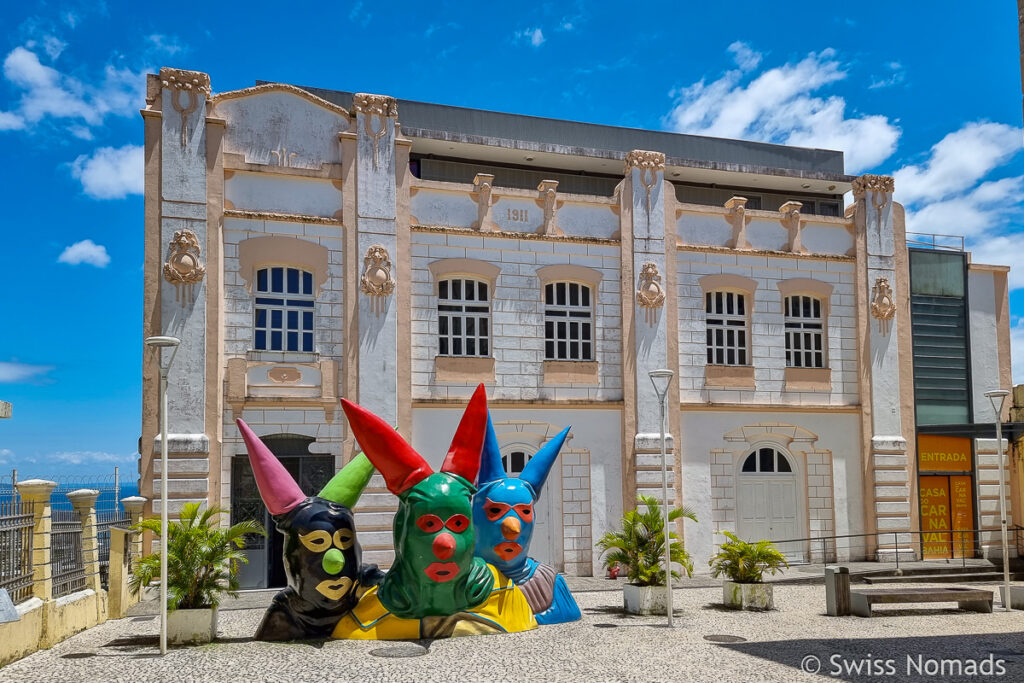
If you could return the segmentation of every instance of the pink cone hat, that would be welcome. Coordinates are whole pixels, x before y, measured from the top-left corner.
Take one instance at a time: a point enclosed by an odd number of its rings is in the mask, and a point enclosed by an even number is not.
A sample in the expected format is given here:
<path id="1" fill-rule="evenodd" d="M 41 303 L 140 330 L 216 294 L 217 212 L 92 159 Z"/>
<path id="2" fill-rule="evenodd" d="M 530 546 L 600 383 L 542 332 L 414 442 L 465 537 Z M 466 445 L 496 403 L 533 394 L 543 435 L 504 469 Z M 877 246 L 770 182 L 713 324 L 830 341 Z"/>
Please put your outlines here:
<path id="1" fill-rule="evenodd" d="M 305 495 L 285 468 L 270 450 L 248 426 L 243 420 L 237 418 L 236 422 L 246 445 L 250 461 L 261 497 L 272 515 L 280 515 L 288 512 L 306 499 Z"/>

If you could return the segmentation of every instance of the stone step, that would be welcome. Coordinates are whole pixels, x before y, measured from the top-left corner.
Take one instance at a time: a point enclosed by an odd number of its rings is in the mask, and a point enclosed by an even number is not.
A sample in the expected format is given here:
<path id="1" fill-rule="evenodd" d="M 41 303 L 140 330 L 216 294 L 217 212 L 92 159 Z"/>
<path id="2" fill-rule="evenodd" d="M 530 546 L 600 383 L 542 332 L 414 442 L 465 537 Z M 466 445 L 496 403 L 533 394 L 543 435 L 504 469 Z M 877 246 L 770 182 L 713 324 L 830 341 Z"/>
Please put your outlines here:
<path id="1" fill-rule="evenodd" d="M 382 528 L 391 528 L 395 513 L 394 511 L 377 511 L 371 512 L 357 511 L 355 514 L 355 522 L 357 530 L 361 531 L 365 529 Z"/>
<path id="2" fill-rule="evenodd" d="M 364 550 L 368 548 L 391 548 L 393 539 L 393 533 L 390 528 L 384 529 L 367 530 L 359 528 L 357 533 L 357 537 Z"/>
<path id="3" fill-rule="evenodd" d="M 357 504 L 357 510 L 365 507 L 384 508 L 396 509 L 398 500 L 393 494 L 385 490 L 381 492 L 365 490 L 361 496 Z"/>
<path id="4" fill-rule="evenodd" d="M 375 564 L 384 569 L 388 568 L 394 563 L 394 552 L 391 548 L 381 549 L 364 549 L 362 555 L 362 562 L 369 564 Z"/>

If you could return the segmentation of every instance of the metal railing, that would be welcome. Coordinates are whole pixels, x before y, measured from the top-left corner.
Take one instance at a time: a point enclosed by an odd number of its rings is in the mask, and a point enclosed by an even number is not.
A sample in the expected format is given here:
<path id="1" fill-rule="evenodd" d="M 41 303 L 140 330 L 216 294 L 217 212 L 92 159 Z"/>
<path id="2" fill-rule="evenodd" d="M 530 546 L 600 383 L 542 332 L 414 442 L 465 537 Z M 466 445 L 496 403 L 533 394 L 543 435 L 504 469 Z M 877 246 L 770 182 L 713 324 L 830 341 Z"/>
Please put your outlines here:
<path id="1" fill-rule="evenodd" d="M 770 541 L 782 552 L 806 552 L 807 564 L 821 564 L 825 566 L 847 562 L 893 562 L 897 571 L 901 563 L 934 561 L 948 563 L 959 559 L 965 569 L 968 559 L 977 558 L 980 554 L 982 534 L 999 534 L 1000 528 L 913 531 L 906 530 L 877 532 L 864 534 L 827 535 Z M 1010 535 L 1010 548 L 1014 551 L 1021 552 L 1024 527 L 1016 525 L 1007 528 Z M 873 545 L 867 542 L 874 538 Z"/>
<path id="2" fill-rule="evenodd" d="M 906 232 L 906 242 L 908 246 L 912 247 L 954 251 L 964 251 L 965 246 L 964 237 L 960 235 L 935 234 L 929 233 Z"/>
<path id="3" fill-rule="evenodd" d="M 17 604 L 31 598 L 34 571 L 33 566 L 33 532 L 34 524 L 33 509 L 31 504 L 13 500 L 0 501 L 0 588 L 6 589 L 12 601 Z"/>
<path id="4" fill-rule="evenodd" d="M 83 527 L 77 511 L 53 510 L 51 524 L 51 570 L 54 598 L 61 597 L 86 588 L 85 564 L 83 554 Z"/>

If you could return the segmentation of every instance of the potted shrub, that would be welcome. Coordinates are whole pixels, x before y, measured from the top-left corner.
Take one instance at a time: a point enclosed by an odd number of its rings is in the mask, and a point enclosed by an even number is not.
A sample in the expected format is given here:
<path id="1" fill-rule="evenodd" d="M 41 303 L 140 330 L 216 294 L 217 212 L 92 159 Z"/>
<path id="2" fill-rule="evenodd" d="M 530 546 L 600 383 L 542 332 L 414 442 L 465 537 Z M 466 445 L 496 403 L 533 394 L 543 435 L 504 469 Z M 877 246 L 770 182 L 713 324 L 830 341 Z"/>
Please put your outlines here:
<path id="1" fill-rule="evenodd" d="M 744 542 L 731 532 L 722 531 L 729 540 L 721 545 L 718 553 L 711 558 L 710 563 L 712 577 L 718 577 L 724 574 L 727 578 L 723 584 L 723 601 L 726 606 L 736 609 L 759 610 L 767 610 L 774 609 L 772 585 L 763 583 L 763 574 L 767 571 L 774 575 L 781 568 L 789 566 L 785 557 L 769 540 L 761 540 L 755 543 Z"/>
<path id="2" fill-rule="evenodd" d="M 609 531 L 603 535 L 596 545 L 602 550 L 604 566 L 609 569 L 617 566 L 625 570 L 628 581 L 623 592 L 625 610 L 630 613 L 643 615 L 666 614 L 665 571 L 663 567 L 664 555 L 664 516 L 657 498 L 650 496 L 640 496 L 640 505 L 636 509 L 626 512 L 622 518 L 622 531 Z M 672 563 L 681 567 L 691 577 L 694 564 L 676 533 L 670 532 L 670 550 Z M 669 511 L 669 522 L 682 518 L 697 521 L 695 513 L 686 506 Z M 678 578 L 682 575 L 673 568 L 671 577 Z M 641 512 L 640 507 L 647 508 Z"/>
<path id="3" fill-rule="evenodd" d="M 224 595 L 237 596 L 239 588 L 237 576 L 240 563 L 248 561 L 242 552 L 247 534 L 266 535 L 263 527 L 255 521 L 245 521 L 224 529 L 217 525 L 213 518 L 225 512 L 217 506 L 200 509 L 198 502 L 183 505 L 179 520 L 168 522 L 168 558 L 167 575 L 168 609 L 168 643 L 177 645 L 210 642 L 216 635 L 217 608 Z M 159 580 L 161 565 L 160 552 L 141 558 L 136 565 L 129 586 L 135 592 Z M 142 520 L 135 528 L 149 531 L 160 538 L 160 518 Z"/>

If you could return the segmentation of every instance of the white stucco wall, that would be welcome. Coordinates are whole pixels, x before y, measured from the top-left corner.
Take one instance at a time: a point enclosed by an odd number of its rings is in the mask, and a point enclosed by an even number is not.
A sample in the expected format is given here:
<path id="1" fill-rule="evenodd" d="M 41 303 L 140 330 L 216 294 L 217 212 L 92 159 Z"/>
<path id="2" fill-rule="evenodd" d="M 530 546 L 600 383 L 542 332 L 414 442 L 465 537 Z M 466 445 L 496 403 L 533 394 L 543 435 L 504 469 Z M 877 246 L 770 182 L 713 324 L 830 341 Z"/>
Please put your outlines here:
<path id="1" fill-rule="evenodd" d="M 716 402 L 802 405 L 809 404 L 854 405 L 859 401 L 857 373 L 854 262 L 795 257 L 715 253 L 680 250 L 677 259 L 678 270 L 680 397 L 683 402 Z M 750 349 L 756 389 L 705 388 L 706 342 L 705 301 L 699 279 L 709 274 L 734 274 L 755 280 L 754 306 L 750 318 Z M 778 284 L 781 280 L 807 278 L 825 282 L 832 286 L 827 327 L 827 364 L 831 369 L 832 391 L 788 391 L 785 387 L 785 346 L 783 304 Z"/>
<path id="2" fill-rule="evenodd" d="M 814 450 L 831 454 L 831 484 L 834 503 L 834 535 L 859 534 L 864 530 L 860 419 L 857 413 L 795 412 L 727 412 L 682 410 L 681 418 L 683 503 L 696 509 L 699 522 L 685 522 L 684 529 L 687 548 L 693 556 L 696 570 L 706 572 L 708 559 L 725 537 L 715 533 L 716 528 L 736 530 L 736 509 L 714 509 L 713 496 L 716 485 L 739 489 L 734 474 L 737 463 L 759 443 L 756 439 L 749 443 L 726 440 L 725 435 L 746 426 L 766 424 L 782 426 L 771 430 L 782 432 L 793 426 L 818 436 L 812 443 L 791 444 L 791 450 Z M 815 518 L 808 505 L 809 494 L 818 492 L 805 490 L 797 503 L 805 526 L 801 537 L 821 535 L 813 530 Z M 732 459 L 728 465 L 715 462 L 712 452 L 716 450 L 728 451 Z M 720 497 L 726 500 L 730 497 L 724 490 Z M 843 541 L 838 545 L 840 550 L 850 541 Z M 812 470 L 807 476 L 816 476 Z M 787 450 L 785 442 L 780 443 Z"/>
<path id="3" fill-rule="evenodd" d="M 333 218 L 342 206 L 342 192 L 332 181 L 327 180 L 258 173 L 237 172 L 225 181 L 225 198 L 235 209 L 309 215 Z"/>
<path id="4" fill-rule="evenodd" d="M 440 384 L 434 378 L 434 359 L 438 352 L 438 342 L 436 283 L 428 268 L 432 261 L 449 258 L 470 258 L 499 266 L 501 271 L 491 298 L 491 344 L 495 361 L 495 381 L 491 396 L 503 399 L 577 399 L 620 400 L 622 395 L 621 372 L 621 318 L 618 246 L 565 241 L 527 240 L 496 236 L 414 232 L 412 236 L 412 377 L 414 398 L 444 398 L 470 395 L 475 384 Z M 544 342 L 543 293 L 536 270 L 546 265 L 566 263 L 589 267 L 602 272 L 602 278 L 594 298 L 595 358 L 599 365 L 599 384 L 595 386 L 565 384 L 547 385 L 543 383 Z"/>

